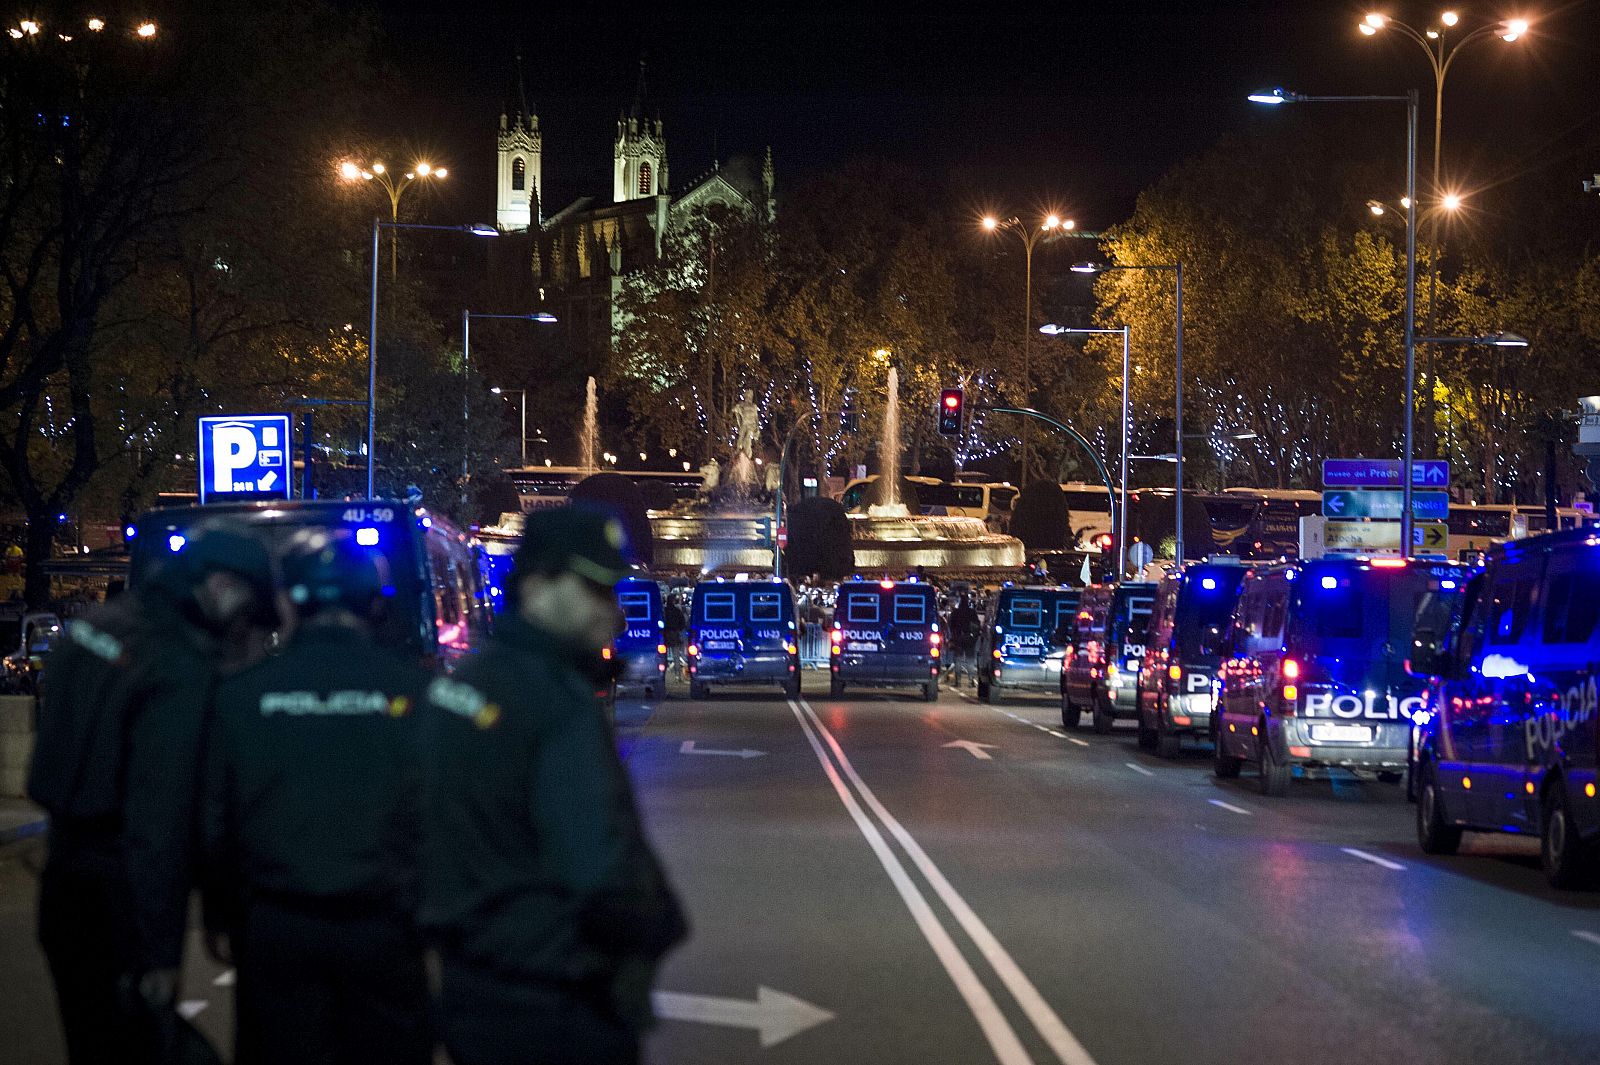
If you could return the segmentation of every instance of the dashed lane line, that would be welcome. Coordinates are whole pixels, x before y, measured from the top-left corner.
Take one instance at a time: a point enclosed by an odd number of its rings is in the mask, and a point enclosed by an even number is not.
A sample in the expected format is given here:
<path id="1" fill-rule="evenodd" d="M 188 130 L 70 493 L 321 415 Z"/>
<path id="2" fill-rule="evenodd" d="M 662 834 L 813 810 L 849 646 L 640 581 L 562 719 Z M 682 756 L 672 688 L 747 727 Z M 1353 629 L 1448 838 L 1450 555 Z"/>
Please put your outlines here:
<path id="1" fill-rule="evenodd" d="M 1572 935 L 1578 938 L 1595 945 L 1600 946 L 1600 933 L 1597 933 L 1584 930 L 1573 930 Z"/>
<path id="2" fill-rule="evenodd" d="M 1393 871 L 1403 871 L 1406 866 L 1356 848 L 1348 847 L 1342 847 L 1343 852 Z"/>
<path id="3" fill-rule="evenodd" d="M 1217 799 L 1207 800 L 1210 804 L 1237 814 L 1248 816 L 1252 816 L 1252 811 L 1230 803 Z"/>
<path id="4" fill-rule="evenodd" d="M 1125 765 L 1130 769 L 1142 775 L 1149 777 L 1156 775 L 1150 770 L 1133 762 L 1126 762 Z"/>
<path id="5" fill-rule="evenodd" d="M 1069 737 L 1064 737 L 1071 743 L 1083 747 L 1089 747 L 1090 745 L 1087 741 L 1073 737 L 1067 736 Z"/>

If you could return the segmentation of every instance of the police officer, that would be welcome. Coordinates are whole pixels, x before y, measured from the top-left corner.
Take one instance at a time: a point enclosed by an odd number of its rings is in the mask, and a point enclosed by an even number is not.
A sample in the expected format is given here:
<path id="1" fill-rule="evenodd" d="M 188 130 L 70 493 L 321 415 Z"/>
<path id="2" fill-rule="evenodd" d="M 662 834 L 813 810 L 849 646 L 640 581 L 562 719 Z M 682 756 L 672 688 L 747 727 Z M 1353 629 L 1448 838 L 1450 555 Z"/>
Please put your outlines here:
<path id="1" fill-rule="evenodd" d="M 687 932 L 683 915 L 643 834 L 627 777 L 594 690 L 607 676 L 602 653 L 620 627 L 612 587 L 626 571 L 623 529 L 616 520 L 588 510 L 567 508 L 530 514 L 512 572 L 513 606 L 486 649 L 431 685 L 428 852 L 423 918 L 442 955 L 442 1037 L 456 1065 L 624 1065 L 638 1060 L 640 1035 L 650 1022 L 649 988 L 659 958 Z"/>
<path id="2" fill-rule="evenodd" d="M 419 891 L 422 781 L 416 714 L 427 679 L 420 667 L 375 643 L 373 634 L 386 594 L 392 595 L 380 556 L 358 546 L 342 531 L 305 530 L 289 543 L 282 564 L 286 595 L 298 621 L 282 652 L 222 682 L 216 700 L 217 721 L 207 758 L 204 834 L 210 877 L 207 929 L 237 966 L 237 1061 L 253 1063 L 427 1063 L 431 1059 L 426 971 L 414 914 Z"/>
<path id="3" fill-rule="evenodd" d="M 49 850 L 41 881 L 38 933 L 50 967 L 72 1065 L 149 1062 L 166 1051 L 179 1031 L 172 1008 L 185 936 L 192 871 L 203 735 L 216 667 L 245 655 L 249 628 L 274 626 L 272 565 L 264 545 L 246 533 L 215 525 L 172 539 L 175 548 L 138 586 L 74 622 L 50 656 L 28 786 L 30 796 L 51 815 Z"/>

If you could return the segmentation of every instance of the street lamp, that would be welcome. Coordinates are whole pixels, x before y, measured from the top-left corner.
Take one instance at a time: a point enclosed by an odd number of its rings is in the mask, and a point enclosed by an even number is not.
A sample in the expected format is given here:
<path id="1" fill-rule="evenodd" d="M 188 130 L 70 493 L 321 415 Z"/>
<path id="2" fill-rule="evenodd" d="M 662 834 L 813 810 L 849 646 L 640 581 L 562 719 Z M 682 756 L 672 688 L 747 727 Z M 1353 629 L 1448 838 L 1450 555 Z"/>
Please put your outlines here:
<path id="1" fill-rule="evenodd" d="M 1183 267 L 1181 262 L 1169 264 L 1107 264 L 1087 263 L 1074 264 L 1071 268 L 1074 272 L 1094 274 L 1112 270 L 1157 271 L 1172 271 L 1175 277 L 1175 525 L 1175 561 L 1181 565 L 1185 560 L 1183 501 L 1184 471 L 1183 448 Z"/>
<path id="2" fill-rule="evenodd" d="M 368 377 L 366 454 L 367 462 L 366 495 L 370 500 L 374 495 L 376 400 L 377 350 L 378 265 L 380 234 L 382 229 L 427 230 L 466 233 L 479 236 L 497 236 L 499 232 L 495 227 L 479 223 L 463 225 L 436 225 L 412 223 L 385 222 L 375 216 L 372 227 L 368 347 Z"/>
<path id="3" fill-rule="evenodd" d="M 338 172 L 341 179 L 349 183 L 369 182 L 381 188 L 387 195 L 391 208 L 391 222 L 397 223 L 399 206 L 404 193 L 417 180 L 444 179 L 448 177 L 448 168 L 436 167 L 426 161 L 419 161 L 399 178 L 380 161 L 376 161 L 368 166 L 347 158 L 338 164 Z M 391 239 L 391 280 L 397 276 L 397 240 Z"/>
<path id="4" fill-rule="evenodd" d="M 1121 407 L 1120 489 L 1115 537 L 1118 549 L 1118 579 L 1126 573 L 1126 541 L 1129 459 L 1130 417 L 1129 394 L 1130 355 L 1130 327 L 1125 325 L 1113 328 L 1076 328 L 1047 324 L 1038 330 L 1045 335 L 1075 335 L 1120 334 L 1122 338 L 1122 384 Z"/>
<path id="5" fill-rule="evenodd" d="M 1411 551 L 1414 518 L 1412 512 L 1413 479 L 1411 474 L 1414 450 L 1415 365 L 1415 317 L 1416 283 L 1415 273 L 1417 212 L 1409 209 L 1406 213 L 1406 269 L 1404 331 L 1404 431 L 1402 465 L 1403 511 L 1401 521 L 1401 550 L 1407 554 Z M 1405 203 L 1416 204 L 1416 158 L 1418 94 L 1414 89 L 1403 95 L 1308 95 L 1290 92 L 1280 87 L 1270 91 L 1250 94 L 1248 99 L 1253 102 L 1274 105 L 1305 102 L 1324 103 L 1404 102 L 1406 107 L 1407 154 Z"/>
<path id="6" fill-rule="evenodd" d="M 520 399 L 520 416 L 521 432 L 520 436 L 521 450 L 521 467 L 526 468 L 528 464 L 526 450 L 527 436 L 526 421 L 527 407 L 526 400 L 527 390 L 523 388 L 511 389 L 506 389 L 499 387 L 491 387 L 489 391 L 493 394 L 500 395 L 510 391 L 518 392 Z"/>
<path id="7" fill-rule="evenodd" d="M 1015 216 L 1002 220 L 992 216 L 985 216 L 982 220 L 983 229 L 992 233 L 1007 231 L 1015 232 L 1022 241 L 1025 252 L 1025 289 L 1023 329 L 1022 403 L 1031 403 L 1031 288 L 1032 260 L 1034 249 L 1039 242 L 1050 235 L 1072 231 L 1077 227 L 1073 219 L 1063 219 L 1053 212 L 1041 220 L 1036 229 L 1021 222 L 1020 218 Z M 1028 476 L 1029 442 L 1029 422 L 1024 422 L 1021 443 L 1021 470 L 1018 485 L 1026 485 Z"/>
<path id="8" fill-rule="evenodd" d="M 549 312 L 537 312 L 529 314 L 501 314 L 472 312 L 463 308 L 462 317 L 463 355 L 463 391 L 462 414 L 463 434 L 461 480 L 461 502 L 464 513 L 467 502 L 469 430 L 470 323 L 474 319 L 520 320 L 551 325 L 559 320 Z"/>

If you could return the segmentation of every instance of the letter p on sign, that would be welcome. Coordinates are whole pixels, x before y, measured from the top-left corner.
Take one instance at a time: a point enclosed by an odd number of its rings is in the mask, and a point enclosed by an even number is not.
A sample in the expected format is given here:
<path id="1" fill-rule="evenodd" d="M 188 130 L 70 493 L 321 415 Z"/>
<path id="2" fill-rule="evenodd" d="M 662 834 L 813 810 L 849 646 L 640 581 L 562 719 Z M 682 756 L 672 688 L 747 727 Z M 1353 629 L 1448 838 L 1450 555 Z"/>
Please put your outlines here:
<path id="1" fill-rule="evenodd" d="M 254 465 L 257 455 L 257 447 L 255 433 L 249 425 L 217 425 L 212 432 L 213 454 L 214 465 L 211 490 L 217 493 L 232 492 L 235 474 Z"/>

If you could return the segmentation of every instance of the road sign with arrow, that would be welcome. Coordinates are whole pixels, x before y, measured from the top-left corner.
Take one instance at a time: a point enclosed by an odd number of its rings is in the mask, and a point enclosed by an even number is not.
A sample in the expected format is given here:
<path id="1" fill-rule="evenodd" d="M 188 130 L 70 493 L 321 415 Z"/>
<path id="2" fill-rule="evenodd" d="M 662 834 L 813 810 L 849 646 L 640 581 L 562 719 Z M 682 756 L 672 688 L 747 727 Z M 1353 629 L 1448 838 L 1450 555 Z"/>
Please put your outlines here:
<path id="1" fill-rule="evenodd" d="M 1404 491 L 1396 489 L 1359 491 L 1345 490 L 1329 490 L 1323 492 L 1323 515 L 1331 519 L 1356 519 L 1365 518 L 1397 521 L 1401 518 L 1404 504 Z M 1412 496 L 1412 510 L 1414 520 L 1444 521 L 1448 516 L 1449 494 L 1442 491 L 1413 491 Z"/>

